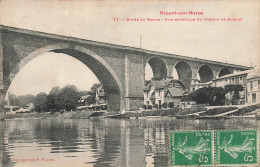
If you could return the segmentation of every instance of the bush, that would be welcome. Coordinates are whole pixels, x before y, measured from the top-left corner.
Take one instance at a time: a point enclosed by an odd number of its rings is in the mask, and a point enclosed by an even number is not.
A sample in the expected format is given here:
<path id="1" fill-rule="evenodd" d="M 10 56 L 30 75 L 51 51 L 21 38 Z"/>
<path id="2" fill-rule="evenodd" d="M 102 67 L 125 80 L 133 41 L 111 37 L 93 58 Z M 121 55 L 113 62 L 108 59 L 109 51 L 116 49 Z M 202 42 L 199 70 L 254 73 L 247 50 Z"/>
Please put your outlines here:
<path id="1" fill-rule="evenodd" d="M 163 111 L 161 115 L 164 116 L 175 116 L 180 110 L 180 108 L 174 107 L 173 108 L 166 110 Z"/>
<path id="2" fill-rule="evenodd" d="M 171 102 L 168 104 L 169 108 L 173 108 L 174 107 L 174 103 L 172 102 Z"/>
<path id="3" fill-rule="evenodd" d="M 167 103 L 164 102 L 162 105 L 163 108 L 167 108 Z"/>
<path id="4" fill-rule="evenodd" d="M 62 114 L 63 114 L 65 109 L 61 109 L 60 112 Z"/>
<path id="5" fill-rule="evenodd" d="M 152 105 L 148 105 L 148 109 L 152 109 Z"/>
<path id="6" fill-rule="evenodd" d="M 50 112 L 52 116 L 55 112 L 55 110 L 52 110 Z"/>

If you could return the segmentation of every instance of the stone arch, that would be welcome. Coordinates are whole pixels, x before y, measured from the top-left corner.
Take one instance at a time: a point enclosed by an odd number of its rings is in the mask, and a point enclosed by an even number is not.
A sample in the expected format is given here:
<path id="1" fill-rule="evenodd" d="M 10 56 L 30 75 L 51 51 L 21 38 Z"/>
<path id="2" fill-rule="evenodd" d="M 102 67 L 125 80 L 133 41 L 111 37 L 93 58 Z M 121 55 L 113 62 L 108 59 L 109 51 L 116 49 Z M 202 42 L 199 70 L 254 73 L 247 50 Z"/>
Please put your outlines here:
<path id="1" fill-rule="evenodd" d="M 182 81 L 182 82 L 187 90 L 188 89 L 189 89 L 191 84 L 192 74 L 192 70 L 190 64 L 185 61 L 180 61 L 176 63 L 174 67 L 178 74 L 179 80 Z"/>
<path id="2" fill-rule="evenodd" d="M 200 79 L 201 82 L 203 83 L 211 81 L 214 77 L 214 73 L 212 69 L 209 65 L 204 64 L 202 65 L 198 68 L 198 72 Z"/>
<path id="3" fill-rule="evenodd" d="M 23 67 L 30 61 L 40 55 L 46 52 L 50 52 L 63 53 L 67 55 L 75 58 L 84 64 L 96 75 L 99 80 L 103 85 L 107 95 L 108 105 L 108 111 L 120 111 L 125 109 L 124 98 L 123 92 L 124 93 L 122 84 L 117 75 L 110 65 L 101 57 L 95 53 L 88 49 L 82 46 L 77 45 L 73 45 L 60 43 L 60 44 L 51 45 L 41 48 L 35 50 L 21 60 L 12 70 L 8 76 L 5 83 L 5 90 L 7 91 L 11 83 L 14 78 Z"/>
<path id="4" fill-rule="evenodd" d="M 167 77 L 167 69 L 168 69 L 167 65 L 164 61 L 164 60 L 158 57 L 154 56 L 155 57 L 151 57 L 146 61 L 145 66 L 148 64 L 151 66 L 153 73 L 153 75 L 154 79 L 159 80 L 166 79 Z"/>
<path id="5" fill-rule="evenodd" d="M 229 68 L 225 67 L 224 67 L 219 71 L 218 76 L 219 77 L 221 77 L 225 75 L 231 74 L 232 72 Z"/>

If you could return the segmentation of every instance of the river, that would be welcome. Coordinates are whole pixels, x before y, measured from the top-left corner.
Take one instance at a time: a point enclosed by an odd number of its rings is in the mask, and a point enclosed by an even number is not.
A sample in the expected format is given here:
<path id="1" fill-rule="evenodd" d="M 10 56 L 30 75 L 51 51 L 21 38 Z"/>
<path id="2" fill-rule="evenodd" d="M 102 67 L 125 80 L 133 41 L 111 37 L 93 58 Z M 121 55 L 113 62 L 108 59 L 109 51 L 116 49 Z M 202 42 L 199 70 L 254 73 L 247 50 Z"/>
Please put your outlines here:
<path id="1" fill-rule="evenodd" d="M 218 129 L 232 129 L 259 128 L 259 122 L 253 119 L 206 120 L 176 120 L 173 118 L 153 118 L 149 119 L 23 119 L 5 120 L 0 123 L 1 129 L 0 141 L 4 141 L 4 148 L 0 147 L 1 154 L 3 155 L 3 166 L 45 166 L 75 167 L 90 166 L 168 166 L 169 146 L 169 131 L 174 130 L 195 130 Z"/>

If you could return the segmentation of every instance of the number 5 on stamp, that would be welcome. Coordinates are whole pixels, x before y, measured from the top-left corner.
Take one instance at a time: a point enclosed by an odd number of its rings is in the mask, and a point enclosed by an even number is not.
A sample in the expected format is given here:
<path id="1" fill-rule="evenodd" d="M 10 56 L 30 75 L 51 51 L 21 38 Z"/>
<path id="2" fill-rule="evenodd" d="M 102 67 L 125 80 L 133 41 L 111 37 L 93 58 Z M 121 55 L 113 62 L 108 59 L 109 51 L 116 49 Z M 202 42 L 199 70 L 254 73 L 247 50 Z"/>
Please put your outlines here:
<path id="1" fill-rule="evenodd" d="M 170 136 L 171 146 L 170 145 L 171 151 L 171 156 L 170 165 L 173 166 L 195 166 L 212 165 L 213 159 L 212 145 L 213 143 L 213 132 L 211 131 L 178 131 L 174 132 L 171 132 Z"/>
<path id="2" fill-rule="evenodd" d="M 216 142 L 215 146 L 216 152 L 216 165 L 241 165 L 258 164 L 258 131 L 256 130 L 243 130 L 239 131 L 216 131 Z"/>

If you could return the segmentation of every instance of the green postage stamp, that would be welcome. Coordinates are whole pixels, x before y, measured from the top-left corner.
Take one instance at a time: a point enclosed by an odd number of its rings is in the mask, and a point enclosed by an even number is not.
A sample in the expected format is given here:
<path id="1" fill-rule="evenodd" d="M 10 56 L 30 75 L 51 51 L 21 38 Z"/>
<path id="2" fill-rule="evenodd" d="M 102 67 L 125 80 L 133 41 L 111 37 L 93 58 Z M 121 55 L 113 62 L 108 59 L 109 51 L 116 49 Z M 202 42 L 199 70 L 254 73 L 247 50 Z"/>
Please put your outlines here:
<path id="1" fill-rule="evenodd" d="M 237 130 L 239 131 L 216 131 L 216 165 L 249 165 L 258 164 L 258 131 L 256 130 L 245 130 L 241 131 Z"/>
<path id="2" fill-rule="evenodd" d="M 206 165 L 208 166 L 213 164 L 213 132 L 211 131 L 188 131 L 180 132 L 176 131 L 178 132 L 171 132 L 170 136 L 171 138 L 171 143 L 170 141 L 171 147 L 171 154 L 170 165 L 173 166 L 201 166 Z"/>
<path id="3" fill-rule="evenodd" d="M 222 166 L 245 165 L 247 166 L 252 165 L 259 165 L 258 154 L 259 149 L 258 138 L 258 130 L 216 130 L 214 131 L 176 131 L 170 132 L 170 165 L 173 166 Z"/>

